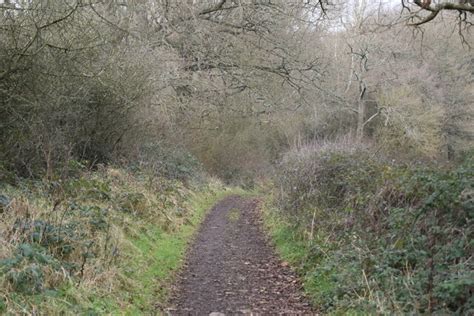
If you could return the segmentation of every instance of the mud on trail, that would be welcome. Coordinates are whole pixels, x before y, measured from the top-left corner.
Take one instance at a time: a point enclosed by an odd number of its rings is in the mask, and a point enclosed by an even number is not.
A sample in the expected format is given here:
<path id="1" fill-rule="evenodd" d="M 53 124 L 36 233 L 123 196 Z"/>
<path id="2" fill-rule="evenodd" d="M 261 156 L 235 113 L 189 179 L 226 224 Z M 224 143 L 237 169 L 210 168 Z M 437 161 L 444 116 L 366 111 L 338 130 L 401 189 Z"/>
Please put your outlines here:
<path id="1" fill-rule="evenodd" d="M 188 254 L 186 264 L 177 282 L 175 293 L 171 301 L 172 306 L 166 311 L 172 315 L 207 315 L 211 313 L 242 314 L 313 314 L 309 304 L 301 292 L 301 286 L 292 270 L 276 256 L 273 249 L 268 243 L 262 230 L 257 200 L 235 196 L 226 198 L 215 205 L 203 223 L 191 249 Z"/>

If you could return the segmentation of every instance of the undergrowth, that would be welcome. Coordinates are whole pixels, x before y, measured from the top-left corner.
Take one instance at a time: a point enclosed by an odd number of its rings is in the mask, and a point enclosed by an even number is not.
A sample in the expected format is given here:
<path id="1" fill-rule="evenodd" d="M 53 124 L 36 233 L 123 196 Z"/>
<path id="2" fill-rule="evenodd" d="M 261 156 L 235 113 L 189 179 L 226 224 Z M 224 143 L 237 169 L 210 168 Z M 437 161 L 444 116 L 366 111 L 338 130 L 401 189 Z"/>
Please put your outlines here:
<path id="1" fill-rule="evenodd" d="M 265 208 L 266 223 L 279 251 L 303 276 L 306 290 L 322 313 L 345 314 L 424 314 L 472 314 L 474 310 L 473 288 L 474 284 L 473 242 L 474 194 L 474 160 L 470 157 L 457 166 L 429 166 L 418 164 L 405 165 L 375 157 L 366 149 L 347 150 L 319 148 L 315 150 L 308 149 L 290 153 L 283 159 L 276 177 L 276 188 L 272 197 L 267 202 Z"/>
<path id="2" fill-rule="evenodd" d="M 109 167 L 103 167 L 96 171 L 78 170 L 74 176 L 57 181 L 22 180 L 15 186 L 4 184 L 0 187 L 0 314 L 93 314 L 116 313 L 124 314 L 153 313 L 160 309 L 166 300 L 173 273 L 180 267 L 187 244 L 206 211 L 225 192 L 218 181 L 201 182 L 198 188 L 190 183 L 183 184 L 181 180 L 158 177 L 143 171 Z"/>

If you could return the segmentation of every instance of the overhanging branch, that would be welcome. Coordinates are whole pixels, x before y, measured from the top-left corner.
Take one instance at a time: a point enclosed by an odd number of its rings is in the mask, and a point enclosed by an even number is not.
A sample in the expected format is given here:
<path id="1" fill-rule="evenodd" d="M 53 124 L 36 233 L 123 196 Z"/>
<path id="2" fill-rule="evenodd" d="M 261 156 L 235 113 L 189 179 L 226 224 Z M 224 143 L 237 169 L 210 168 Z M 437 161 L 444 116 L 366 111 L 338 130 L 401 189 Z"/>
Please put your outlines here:
<path id="1" fill-rule="evenodd" d="M 459 3 L 443 2 L 432 6 L 431 1 L 414 0 L 414 3 L 423 10 L 431 12 L 431 13 L 420 21 L 415 23 L 408 24 L 414 26 L 418 26 L 429 22 L 436 18 L 437 15 L 442 11 L 454 11 L 474 13 L 474 6 L 467 2 L 470 1 L 463 1 Z"/>

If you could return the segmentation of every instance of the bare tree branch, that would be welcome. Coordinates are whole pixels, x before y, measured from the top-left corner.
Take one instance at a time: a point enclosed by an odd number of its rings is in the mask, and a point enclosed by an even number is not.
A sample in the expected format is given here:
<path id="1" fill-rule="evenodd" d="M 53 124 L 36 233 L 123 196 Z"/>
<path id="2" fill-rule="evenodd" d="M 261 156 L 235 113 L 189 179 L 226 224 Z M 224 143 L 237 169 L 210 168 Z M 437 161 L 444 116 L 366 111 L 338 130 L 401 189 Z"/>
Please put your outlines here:
<path id="1" fill-rule="evenodd" d="M 414 0 L 414 2 L 417 6 L 421 8 L 421 11 L 428 11 L 431 13 L 427 16 L 421 19 L 421 21 L 409 24 L 409 25 L 414 26 L 418 26 L 429 22 L 436 18 L 441 11 L 454 11 L 474 13 L 474 6 L 472 5 L 472 1 L 461 1 L 458 3 L 446 2 L 442 2 L 435 5 L 432 5 L 431 1 Z M 402 5 L 406 8 L 405 1 L 402 1 Z"/>

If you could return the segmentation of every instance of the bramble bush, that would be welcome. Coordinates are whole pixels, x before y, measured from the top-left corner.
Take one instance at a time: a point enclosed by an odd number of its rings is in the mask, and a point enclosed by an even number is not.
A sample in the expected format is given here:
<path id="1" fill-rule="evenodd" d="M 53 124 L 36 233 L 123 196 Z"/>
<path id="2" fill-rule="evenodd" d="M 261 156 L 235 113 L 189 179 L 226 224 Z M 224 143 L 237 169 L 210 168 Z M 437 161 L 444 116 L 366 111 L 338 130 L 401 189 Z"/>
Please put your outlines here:
<path id="1" fill-rule="evenodd" d="M 399 313 L 469 314 L 474 312 L 472 289 L 474 285 L 474 264 L 471 257 L 473 252 L 474 184 L 474 159 L 470 156 L 457 166 L 403 164 L 374 156 L 368 148 L 351 148 L 347 149 L 315 146 L 288 153 L 283 159 L 276 174 L 278 215 L 286 220 L 296 233 L 291 237 L 304 243 L 304 251 L 297 257 L 300 269 L 305 276 L 306 287 L 315 301 L 324 311 L 380 313 L 384 314 Z"/>

